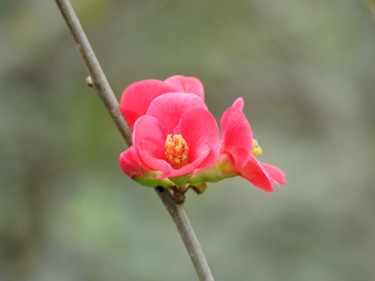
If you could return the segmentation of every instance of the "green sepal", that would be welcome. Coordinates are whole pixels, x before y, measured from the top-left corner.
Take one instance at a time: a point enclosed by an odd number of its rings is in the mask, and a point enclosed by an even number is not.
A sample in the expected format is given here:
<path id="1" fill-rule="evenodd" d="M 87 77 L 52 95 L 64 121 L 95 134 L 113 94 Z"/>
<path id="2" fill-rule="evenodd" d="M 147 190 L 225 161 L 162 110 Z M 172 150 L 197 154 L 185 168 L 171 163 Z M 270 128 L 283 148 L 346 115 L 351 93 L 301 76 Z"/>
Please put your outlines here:
<path id="1" fill-rule="evenodd" d="M 144 175 L 142 176 L 135 176 L 131 178 L 136 181 L 142 185 L 150 187 L 160 186 L 168 188 L 169 187 L 174 185 L 174 183 L 167 178 L 163 179 L 157 179 L 157 177 L 160 173 L 161 172 L 148 171 L 144 171 Z"/>
<path id="2" fill-rule="evenodd" d="M 207 186 L 206 182 L 200 182 L 202 183 L 193 184 L 195 185 L 191 184 L 189 187 L 194 190 L 197 194 L 201 194 L 206 191 L 207 187 Z"/>
<path id="3" fill-rule="evenodd" d="M 169 178 L 176 186 L 180 187 L 184 187 L 188 182 L 190 177 L 191 177 L 192 173 L 190 173 L 186 175 L 176 176 L 178 177 L 173 177 Z"/>
<path id="4" fill-rule="evenodd" d="M 234 172 L 229 171 L 231 170 L 231 163 L 225 162 L 219 162 L 214 165 L 205 169 L 204 169 L 197 174 L 190 178 L 188 182 L 194 185 L 204 182 L 217 182 L 226 178 L 234 177 L 238 174 Z"/>

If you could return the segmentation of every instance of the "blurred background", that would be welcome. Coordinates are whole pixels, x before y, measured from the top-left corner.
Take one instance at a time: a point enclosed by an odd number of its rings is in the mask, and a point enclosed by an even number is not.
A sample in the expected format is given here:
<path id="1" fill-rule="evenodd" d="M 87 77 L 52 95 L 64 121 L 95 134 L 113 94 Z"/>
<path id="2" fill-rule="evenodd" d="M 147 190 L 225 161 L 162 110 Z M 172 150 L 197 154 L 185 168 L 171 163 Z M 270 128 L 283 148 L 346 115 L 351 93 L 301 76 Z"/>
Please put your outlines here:
<path id="1" fill-rule="evenodd" d="M 208 260 L 216 280 L 280 281 L 284 280 L 315 281 L 375 280 L 375 191 L 373 182 L 375 170 L 375 32 L 375 22 L 365 1 L 302 1 L 292 0 L 280 1 L 260 0 L 226 1 L 217 0 L 167 1 L 73 0 L 73 4 L 118 99 L 129 84 L 147 78 L 164 79 L 175 74 L 199 77 L 204 84 L 207 105 L 218 121 L 222 113 L 239 95 L 245 98 L 245 113 L 264 152 L 258 159 L 280 167 L 287 174 L 287 184 L 272 195 L 260 190 L 241 178 L 229 179 L 210 185 L 203 196 L 188 192 L 185 207 Z M 0 8 L 0 280 L 35 281 L 197 280 L 194 269 L 175 227 L 163 205 L 153 190 L 136 184 L 124 175 L 118 163 L 118 156 L 126 147 L 115 126 L 95 92 L 86 86 L 87 71 L 54 1 L 32 0 L 2 1 Z"/>

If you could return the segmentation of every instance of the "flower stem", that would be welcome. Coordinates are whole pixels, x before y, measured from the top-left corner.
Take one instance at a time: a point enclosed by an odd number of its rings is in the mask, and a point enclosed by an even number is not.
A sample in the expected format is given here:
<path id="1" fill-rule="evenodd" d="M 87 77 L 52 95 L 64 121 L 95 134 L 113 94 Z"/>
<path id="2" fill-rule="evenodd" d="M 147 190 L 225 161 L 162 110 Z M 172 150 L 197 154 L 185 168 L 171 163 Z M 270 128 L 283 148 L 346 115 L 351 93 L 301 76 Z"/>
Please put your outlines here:
<path id="1" fill-rule="evenodd" d="M 132 144 L 131 129 L 119 109 L 119 104 L 100 65 L 83 29 L 69 1 L 70 0 L 55 0 L 74 38 L 76 45 L 82 56 L 88 69 L 91 79 L 89 85 L 94 87 L 110 114 L 127 144 L 129 146 Z M 214 280 L 205 257 L 182 205 L 176 205 L 169 191 L 161 187 L 154 188 L 174 221 L 192 261 L 200 281 L 209 281 Z"/>

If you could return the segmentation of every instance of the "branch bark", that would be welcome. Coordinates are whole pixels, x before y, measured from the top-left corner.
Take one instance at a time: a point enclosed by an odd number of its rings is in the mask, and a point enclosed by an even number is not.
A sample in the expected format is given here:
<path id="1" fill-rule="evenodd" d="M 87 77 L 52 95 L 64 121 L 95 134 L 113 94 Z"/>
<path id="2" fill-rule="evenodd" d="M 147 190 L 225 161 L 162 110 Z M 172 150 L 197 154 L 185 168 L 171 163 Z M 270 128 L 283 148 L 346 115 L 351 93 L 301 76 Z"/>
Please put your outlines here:
<path id="1" fill-rule="evenodd" d="M 69 1 L 65 1 L 55 0 L 74 38 L 76 45 L 84 60 L 90 74 L 92 81 L 92 85 L 105 105 L 110 114 L 123 137 L 128 145 L 131 146 L 132 142 L 131 134 L 131 129 L 127 122 L 124 118 L 119 108 L 119 104 L 100 65 L 98 60 L 84 31 Z"/>
<path id="2" fill-rule="evenodd" d="M 196 270 L 199 280 L 212 281 L 214 280 L 211 272 L 202 250 L 191 225 L 186 213 L 183 208 L 183 205 L 175 204 L 171 196 L 170 191 L 162 187 L 157 187 L 155 189 L 160 197 L 169 213 L 173 219 L 179 232 L 194 266 Z"/>
<path id="3" fill-rule="evenodd" d="M 90 85 L 94 87 L 115 123 L 128 146 L 132 145 L 131 129 L 127 122 L 124 118 L 119 108 L 119 104 L 100 65 L 83 29 L 69 1 L 70 0 L 55 0 L 74 38 L 76 45 L 84 60 L 89 72 L 91 78 Z M 156 187 L 155 190 L 159 196 L 174 221 L 195 268 L 200 281 L 212 281 L 214 280 L 204 255 L 188 218 L 184 210 L 182 205 L 178 205 L 173 201 L 170 191 L 161 187 Z"/>

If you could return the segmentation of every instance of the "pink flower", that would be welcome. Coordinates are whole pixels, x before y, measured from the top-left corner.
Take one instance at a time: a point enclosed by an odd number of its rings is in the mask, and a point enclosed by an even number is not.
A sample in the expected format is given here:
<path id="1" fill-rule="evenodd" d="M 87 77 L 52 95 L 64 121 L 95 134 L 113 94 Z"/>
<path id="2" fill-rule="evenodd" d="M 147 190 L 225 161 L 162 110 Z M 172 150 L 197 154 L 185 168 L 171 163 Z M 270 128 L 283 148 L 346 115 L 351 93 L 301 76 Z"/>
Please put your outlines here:
<path id="1" fill-rule="evenodd" d="M 120 162 L 125 173 L 130 175 L 139 173 L 140 168 L 149 171 L 157 171 L 162 172 L 157 175 L 157 179 L 172 178 L 185 175 L 187 180 L 194 170 L 203 168 L 211 165 L 217 160 L 220 149 L 220 137 L 217 125 L 213 116 L 209 113 L 205 104 L 202 98 L 203 92 L 203 88 L 201 94 L 171 93 L 162 94 L 150 101 L 148 105 L 142 101 L 138 101 L 141 105 L 136 104 L 137 100 L 132 100 L 134 108 L 147 108 L 146 112 L 137 111 L 138 118 L 134 124 L 133 136 L 133 146 L 120 155 Z M 180 79 L 180 77 L 172 77 L 166 80 L 177 88 L 181 86 L 184 90 L 189 85 L 194 88 L 191 83 L 184 84 L 185 79 Z"/>
<path id="2" fill-rule="evenodd" d="M 151 79 L 140 81 L 132 84 L 123 91 L 120 102 L 120 109 L 132 128 L 137 119 L 142 116 L 145 115 L 152 101 L 159 96 L 166 93 L 191 93 L 197 95 L 204 101 L 204 91 L 203 86 L 199 79 L 192 77 L 187 77 L 179 75 L 175 75 L 163 81 Z"/>
<path id="3" fill-rule="evenodd" d="M 221 141 L 215 118 L 209 113 L 204 102 L 204 90 L 202 84 L 197 78 L 175 75 L 163 81 L 155 80 L 144 80 L 130 85 L 124 92 L 121 98 L 120 108 L 126 118 L 133 129 L 133 145 L 120 155 L 120 164 L 124 172 L 135 180 L 144 185 L 153 186 L 161 185 L 165 187 L 178 186 L 183 187 L 187 184 L 192 184 L 199 189 L 204 190 L 206 181 L 214 182 L 225 178 L 239 175 L 260 188 L 269 192 L 273 192 L 272 184 L 285 184 L 285 174 L 277 167 L 260 162 L 253 156 L 259 154 L 263 151 L 253 136 L 251 128 L 245 116 L 242 112 L 244 102 L 242 98 L 237 99 L 232 106 L 225 111 L 221 119 L 222 139 Z"/>
<path id="4" fill-rule="evenodd" d="M 272 183 L 274 183 L 279 187 L 278 183 L 285 184 L 285 174 L 277 167 L 264 163 L 259 162 L 254 155 L 261 153 L 261 149 L 256 140 L 254 140 L 251 128 L 245 116 L 242 112 L 244 102 L 242 98 L 238 98 L 233 104 L 232 106 L 225 111 L 221 119 L 222 138 L 221 159 L 225 162 L 230 162 L 230 167 L 227 171 L 227 173 L 235 173 L 246 179 L 259 188 L 269 192 L 273 192 Z"/>

